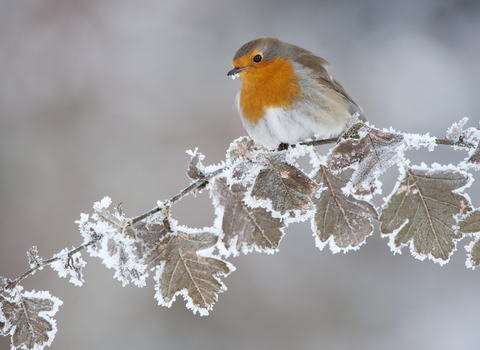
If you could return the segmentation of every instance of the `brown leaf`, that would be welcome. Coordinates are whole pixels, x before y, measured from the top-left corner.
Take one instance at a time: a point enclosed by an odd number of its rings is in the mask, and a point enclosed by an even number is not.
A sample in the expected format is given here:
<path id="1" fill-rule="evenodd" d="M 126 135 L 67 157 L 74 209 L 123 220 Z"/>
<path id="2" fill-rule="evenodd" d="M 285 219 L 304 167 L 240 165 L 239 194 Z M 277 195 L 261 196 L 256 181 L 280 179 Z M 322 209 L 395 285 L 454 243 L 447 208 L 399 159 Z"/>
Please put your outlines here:
<path id="1" fill-rule="evenodd" d="M 314 228 L 314 233 L 319 241 L 317 244 L 321 249 L 330 239 L 330 247 L 332 251 L 345 250 L 353 249 L 364 243 L 366 239 L 373 231 L 372 220 L 377 219 L 378 215 L 373 205 L 368 202 L 343 193 L 342 189 L 349 181 L 353 173 L 353 169 L 348 169 L 338 174 L 334 174 L 324 166 L 321 167 L 313 178 L 317 183 L 321 184 L 327 188 L 321 192 L 319 197 L 311 196 L 316 209 L 312 227 Z"/>
<path id="2" fill-rule="evenodd" d="M 351 179 L 352 183 L 355 188 L 362 186 L 366 188 L 370 186 L 373 181 L 390 166 L 396 163 L 399 157 L 399 147 L 404 138 L 402 134 L 387 133 L 363 125 L 358 131 L 358 135 L 364 135 L 359 139 L 348 139 L 343 141 L 334 148 L 327 159 L 327 167 L 333 171 L 343 169 L 357 162 L 359 163 L 358 168 Z"/>
<path id="3" fill-rule="evenodd" d="M 192 180 L 196 180 L 201 177 L 203 176 L 203 167 L 202 163 L 201 163 L 204 158 L 204 155 L 196 150 L 194 151 L 189 151 L 191 156 L 191 158 L 189 161 L 187 171 L 187 176 Z"/>
<path id="4" fill-rule="evenodd" d="M 480 164 L 480 143 L 479 143 L 476 148 L 474 153 L 472 155 L 468 160 L 468 162 L 476 164 Z"/>
<path id="5" fill-rule="evenodd" d="M 256 200 L 266 200 L 271 202 L 271 209 L 287 217 L 297 217 L 305 215 L 314 209 L 310 196 L 318 190 L 319 186 L 300 170 L 284 161 L 285 155 L 281 154 L 273 154 L 265 156 L 264 160 L 266 167 L 260 171 L 255 181 L 251 194 Z"/>
<path id="6" fill-rule="evenodd" d="M 249 208 L 244 202 L 245 194 L 249 189 L 239 184 L 235 184 L 228 186 L 225 178 L 216 178 L 212 188 L 212 195 L 216 207 L 223 207 L 222 228 L 224 235 L 223 241 L 227 249 L 232 251 L 232 244 L 236 240 L 234 252 L 238 253 L 242 251 L 245 253 L 253 249 L 264 252 L 272 252 L 276 250 L 284 234 L 282 230 L 284 225 L 281 219 L 273 218 L 270 212 L 263 208 Z"/>
<path id="7" fill-rule="evenodd" d="M 3 289 L 7 286 L 7 279 L 0 276 L 0 291 L 1 289 L 3 293 Z"/>
<path id="8" fill-rule="evenodd" d="M 466 247 L 468 251 L 466 266 L 471 268 L 474 269 L 474 268 L 479 266 L 480 264 L 480 237 L 477 237 L 476 241 L 475 241 L 470 244 L 471 245 Z"/>
<path id="9" fill-rule="evenodd" d="M 56 298 L 51 296 L 48 292 L 27 292 L 17 295 L 16 301 L 9 301 L 5 298 L 1 298 L 0 307 L 0 315 L 5 316 L 5 322 L 0 332 L 5 335 L 11 334 L 12 348 L 19 349 L 42 349 L 46 346 L 50 345 L 55 335 L 56 329 L 56 321 L 52 318 L 58 310 L 58 306 L 63 303 Z"/>
<path id="10" fill-rule="evenodd" d="M 469 252 L 467 259 L 467 266 L 473 268 L 474 268 L 480 265 L 480 235 L 477 234 L 480 233 L 480 209 L 476 209 L 468 214 L 465 218 L 458 223 L 459 231 L 465 234 L 477 233 L 476 237 L 476 241 L 472 242 L 469 246 L 466 247 Z"/>
<path id="11" fill-rule="evenodd" d="M 380 217 L 381 227 L 381 232 L 386 235 L 390 235 L 390 245 L 392 250 L 399 251 L 404 246 L 408 244 L 413 255 L 421 260 L 428 257 L 441 264 L 446 263 L 455 249 L 456 243 L 464 236 L 455 229 L 456 224 L 455 215 L 464 214 L 471 210 L 469 200 L 464 196 L 453 191 L 466 185 L 469 181 L 469 176 L 462 172 L 440 168 L 427 169 L 417 168 L 406 169 L 404 177 L 394 190 L 389 200 L 386 204 Z"/>
<path id="12" fill-rule="evenodd" d="M 158 252 L 154 252 L 158 247 L 159 244 L 164 238 L 168 233 L 163 224 L 159 222 L 152 222 L 147 225 L 146 220 L 142 220 L 133 225 L 132 227 L 137 237 L 135 241 L 136 253 L 139 260 L 140 260 L 151 269 L 150 263 L 154 258 L 149 255 L 153 254 L 155 257 Z"/>
<path id="13" fill-rule="evenodd" d="M 458 223 L 459 229 L 460 227 L 460 232 L 465 233 L 475 233 L 480 232 L 480 209 L 471 212 L 462 220 Z"/>
<path id="14" fill-rule="evenodd" d="M 161 241 L 157 243 L 155 248 L 148 257 L 149 267 L 160 266 L 161 275 L 157 274 L 156 297 L 164 306 L 170 306 L 175 299 L 176 295 L 181 294 L 188 300 L 187 307 L 197 310 L 203 315 L 207 314 L 218 298 L 218 294 L 226 289 L 218 277 L 222 275 L 226 276 L 231 272 L 227 263 L 219 259 L 202 256 L 198 251 L 213 247 L 217 241 L 218 237 L 212 233 L 206 232 L 195 234 L 189 234 L 181 232 L 175 234 L 168 234 Z"/>
<path id="15" fill-rule="evenodd" d="M 236 161 L 240 159 L 244 159 L 248 158 L 248 154 L 254 151 L 259 150 L 255 144 L 253 140 L 248 137 L 244 136 L 239 138 L 231 143 L 230 147 L 227 151 L 227 157 L 233 165 Z"/>

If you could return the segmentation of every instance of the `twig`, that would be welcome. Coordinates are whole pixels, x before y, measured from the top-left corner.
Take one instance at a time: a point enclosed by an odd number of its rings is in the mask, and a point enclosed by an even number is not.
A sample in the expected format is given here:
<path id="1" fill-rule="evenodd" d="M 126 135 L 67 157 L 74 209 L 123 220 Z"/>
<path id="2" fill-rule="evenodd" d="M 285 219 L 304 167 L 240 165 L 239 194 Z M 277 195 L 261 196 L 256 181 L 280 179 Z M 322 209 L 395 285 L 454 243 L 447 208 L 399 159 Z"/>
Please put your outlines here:
<path id="1" fill-rule="evenodd" d="M 435 141 L 437 145 L 441 145 L 456 146 L 460 147 L 473 148 L 477 146 L 475 144 L 467 143 L 463 141 L 458 141 L 447 139 L 440 139 L 436 138 Z"/>
<path id="2" fill-rule="evenodd" d="M 170 206 L 178 201 L 191 192 L 197 189 L 202 186 L 206 183 L 212 178 L 224 171 L 226 167 L 223 167 L 201 177 L 194 182 L 190 185 L 185 188 L 180 192 L 169 200 L 165 202 L 170 205 Z M 134 224 L 140 221 L 149 216 L 161 211 L 163 207 L 158 206 L 153 208 L 147 212 L 131 219 L 133 225 Z"/>
<path id="3" fill-rule="evenodd" d="M 0 290 L 0 294 L 4 292 L 7 289 L 12 289 L 16 286 L 23 280 L 45 266 L 50 264 L 60 259 L 60 257 L 53 256 L 52 258 L 46 260 L 42 260 L 33 267 L 25 272 L 20 276 L 14 280 L 7 280 L 6 286 Z M 67 256 L 70 257 L 74 254 L 84 249 L 89 246 L 94 244 L 102 238 L 103 238 L 103 235 L 96 235 L 91 241 L 83 244 L 78 247 L 74 248 L 67 253 Z"/>
<path id="4" fill-rule="evenodd" d="M 336 138 L 323 139 L 306 142 L 302 142 L 300 143 L 301 145 L 314 146 L 318 146 L 322 145 L 335 143 L 337 142 L 339 138 L 336 137 Z"/>
<path id="5" fill-rule="evenodd" d="M 226 167 L 223 167 L 201 177 L 185 188 L 183 190 L 166 202 L 170 205 L 178 201 L 191 192 L 202 186 L 212 178 L 224 171 Z M 2 293 L 7 289 L 11 289 L 18 285 L 23 280 L 45 266 L 50 264 L 60 259 L 60 257 L 53 256 L 52 258 L 38 262 L 35 266 L 25 272 L 20 276 L 14 280 L 7 280 L 7 284 L 0 290 L 0 294 Z M 71 250 L 66 254 L 70 257 L 74 254 L 83 250 L 89 246 L 94 244 L 104 237 L 101 235 L 96 235 L 92 240 L 77 247 Z M 157 206 L 149 211 L 130 220 L 132 225 L 141 220 L 149 216 L 162 210 L 162 207 Z"/>

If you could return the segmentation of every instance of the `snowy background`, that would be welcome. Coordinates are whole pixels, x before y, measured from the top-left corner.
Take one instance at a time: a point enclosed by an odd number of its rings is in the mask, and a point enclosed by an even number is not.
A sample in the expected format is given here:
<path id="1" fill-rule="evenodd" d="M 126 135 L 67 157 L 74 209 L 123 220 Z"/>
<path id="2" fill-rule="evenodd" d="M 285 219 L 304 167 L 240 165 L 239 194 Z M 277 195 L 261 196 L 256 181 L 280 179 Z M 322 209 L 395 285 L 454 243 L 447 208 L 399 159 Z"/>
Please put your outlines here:
<path id="1" fill-rule="evenodd" d="M 44 258 L 83 242 L 74 223 L 82 212 L 91 213 L 93 203 L 108 195 L 131 217 L 147 211 L 159 200 L 170 198 L 190 182 L 184 174 L 189 157 L 184 150 L 197 148 L 206 155 L 205 164 L 221 162 L 230 142 L 245 133 L 232 103 L 241 83 L 225 77 L 234 54 L 244 42 L 270 34 L 318 53 L 333 65 L 332 75 L 342 83 L 376 126 L 443 137 L 448 126 L 464 117 L 471 118 L 467 126 L 478 126 L 480 106 L 480 1 L 357 1 L 267 1 L 179 0 L 163 1 L 53 0 L 39 1 L 0 1 L 0 276 L 15 278 L 29 268 L 25 252 L 35 244 Z M 316 249 L 308 223 L 290 226 L 277 254 L 271 256 L 254 253 L 230 260 L 238 269 L 224 280 L 228 288 L 207 318 L 191 314 L 180 297 L 171 309 L 156 306 L 152 280 L 142 290 L 130 285 L 124 288 L 100 262 L 85 255 L 84 286 L 79 289 L 47 268 L 22 283 L 26 289 L 47 290 L 65 302 L 56 317 L 59 330 L 51 349 L 373 349 L 479 349 L 480 272 L 464 268 L 466 238 L 446 266 L 415 260 L 405 247 L 402 255 L 393 255 L 377 231 L 359 251 L 336 255 Z M 172 214 L 181 224 L 197 227 L 212 225 L 214 211 L 207 194 L 195 199 L 190 197 L 173 207 Z M 412 162 L 459 162 L 467 154 L 438 146 L 434 156 L 426 151 L 410 152 Z M 469 191 L 475 207 L 480 206 L 479 172 L 476 183 Z M 397 176 L 394 168 L 383 179 L 386 197 Z M 1 338 L 0 349 L 9 349 L 9 339 Z"/>

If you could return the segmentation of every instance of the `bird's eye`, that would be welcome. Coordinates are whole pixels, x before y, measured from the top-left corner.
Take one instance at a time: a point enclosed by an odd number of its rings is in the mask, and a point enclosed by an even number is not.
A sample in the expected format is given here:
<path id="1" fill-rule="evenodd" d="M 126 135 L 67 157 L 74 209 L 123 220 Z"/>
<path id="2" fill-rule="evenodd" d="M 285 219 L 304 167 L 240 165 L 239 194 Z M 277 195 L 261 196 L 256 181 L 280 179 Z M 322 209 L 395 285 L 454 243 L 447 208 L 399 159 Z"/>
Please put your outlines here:
<path id="1" fill-rule="evenodd" d="M 259 63 L 262 59 L 262 55 L 260 54 L 255 55 L 253 58 L 253 60 L 255 63 Z"/>

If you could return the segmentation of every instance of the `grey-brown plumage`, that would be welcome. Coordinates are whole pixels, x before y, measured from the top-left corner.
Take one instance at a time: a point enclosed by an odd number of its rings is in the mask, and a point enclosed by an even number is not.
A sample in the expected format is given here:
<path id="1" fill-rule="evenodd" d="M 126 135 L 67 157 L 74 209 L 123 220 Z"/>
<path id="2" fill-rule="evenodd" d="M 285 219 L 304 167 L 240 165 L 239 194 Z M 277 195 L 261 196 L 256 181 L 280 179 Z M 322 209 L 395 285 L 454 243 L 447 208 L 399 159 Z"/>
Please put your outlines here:
<path id="1" fill-rule="evenodd" d="M 290 144 L 311 139 L 327 138 L 340 135 L 354 119 L 365 120 L 365 114 L 341 85 L 327 72 L 328 62 L 319 56 L 307 50 L 272 37 L 264 37 L 245 43 L 236 53 L 233 60 L 233 69 L 228 72 L 228 76 L 241 76 L 242 86 L 237 99 L 237 105 L 241 119 L 249 135 L 258 143 L 269 149 L 275 148 L 280 144 Z"/>
<path id="2" fill-rule="evenodd" d="M 263 54 L 265 59 L 269 60 L 275 57 L 289 57 L 291 60 L 311 69 L 313 73 L 320 83 L 333 89 L 351 103 L 350 110 L 352 114 L 359 112 L 359 120 L 366 121 L 366 116 L 361 108 L 346 91 L 340 83 L 336 80 L 327 72 L 326 67 L 330 67 L 330 64 L 323 58 L 301 47 L 281 41 L 280 39 L 273 37 L 263 37 L 244 44 L 236 53 L 233 59 L 234 61 L 239 58 L 252 51 L 258 48 Z"/>

